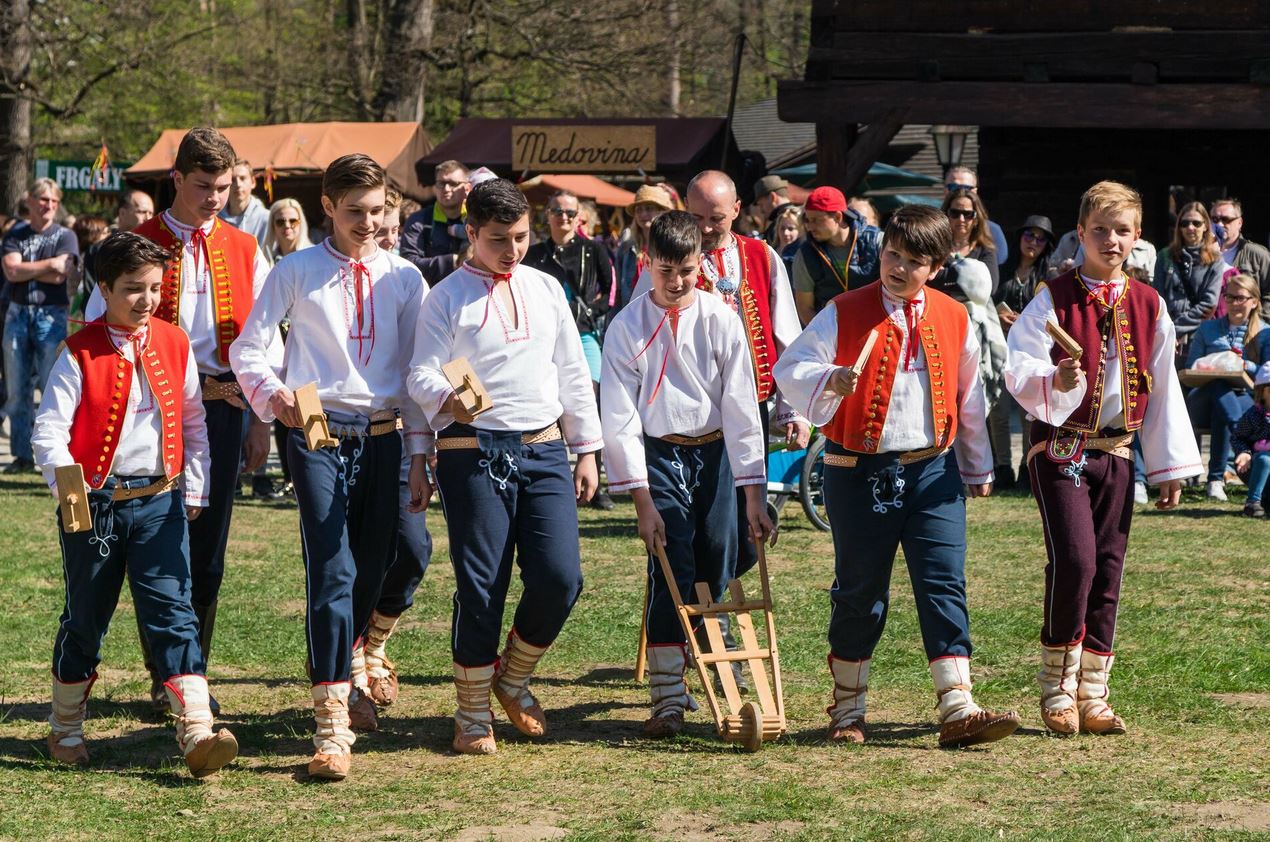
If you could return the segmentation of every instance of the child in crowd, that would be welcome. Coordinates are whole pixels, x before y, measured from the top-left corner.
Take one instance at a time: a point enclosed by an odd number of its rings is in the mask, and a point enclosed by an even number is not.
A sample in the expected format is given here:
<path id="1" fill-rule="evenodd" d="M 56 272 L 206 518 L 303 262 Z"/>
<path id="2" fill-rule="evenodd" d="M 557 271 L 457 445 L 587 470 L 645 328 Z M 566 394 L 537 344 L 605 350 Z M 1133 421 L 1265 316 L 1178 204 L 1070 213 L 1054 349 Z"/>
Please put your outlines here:
<path id="1" fill-rule="evenodd" d="M 424 576 L 431 559 L 432 539 L 426 524 L 426 514 L 422 511 L 412 511 L 409 505 L 412 494 L 409 483 L 410 453 L 404 453 L 399 484 L 400 503 L 396 557 L 386 572 L 378 603 L 371 616 L 363 647 L 355 651 L 353 656 L 354 682 L 358 682 L 358 673 L 364 670 L 369 696 L 379 707 L 388 707 L 397 699 L 399 684 L 395 666 L 386 654 L 386 644 L 403 613 L 413 605 L 413 596 Z M 384 219 L 376 238 L 381 250 L 395 253 L 399 240 L 402 203 L 401 193 L 391 187 L 387 190 Z"/>
<path id="2" fill-rule="evenodd" d="M 897 549 L 902 546 L 912 582 L 919 623 L 938 700 L 941 747 L 958 747 L 1000 740 L 1014 732 L 1020 722 L 1016 712 L 997 713 L 981 709 L 972 698 L 969 664 L 971 649 L 965 582 L 966 530 L 965 497 L 989 496 L 993 478 L 977 340 L 965 308 L 948 296 L 925 287 L 953 249 L 948 219 L 936 209 L 910 205 L 893 213 L 882 239 L 880 281 L 835 296 L 780 358 L 773 372 L 782 391 L 827 436 L 824 483 L 827 513 L 833 527 L 836 577 L 830 593 L 829 663 L 834 682 L 830 740 L 863 743 L 869 666 L 887 616 L 890 578 Z"/>
<path id="3" fill-rule="evenodd" d="M 1265 518 L 1265 511 L 1262 501 L 1264 492 L 1270 473 L 1270 361 L 1261 365 L 1255 379 L 1254 403 L 1236 423 L 1232 442 L 1235 453 L 1235 468 L 1245 479 L 1248 489 L 1244 510 L 1246 517 Z"/>
<path id="4" fill-rule="evenodd" d="M 458 707 L 455 714 L 453 748 L 459 753 L 492 754 L 496 751 L 490 696 L 492 690 L 514 726 L 529 737 L 546 732 L 545 713 L 527 686 L 535 667 L 561 630 L 582 589 L 577 503 L 590 501 L 598 484 L 595 453 L 603 444 L 590 375 L 575 321 L 561 286 L 552 276 L 522 265 L 530 241 L 529 204 L 512 182 L 494 177 L 476 186 L 467 198 L 466 230 L 474 251 L 471 259 L 432 290 L 421 310 L 408 389 L 437 435 L 436 480 L 444 507 L 456 580 L 451 642 Z M 474 417 L 466 411 L 441 366 L 465 357 L 489 396 L 489 409 Z M 524 591 L 501 657 L 498 651 L 505 601 L 514 561 L 519 567 Z M 572 478 L 567 458 L 570 450 L 578 456 Z"/>
<path id="5" fill-rule="evenodd" d="M 98 254 L 98 288 L 105 311 L 66 341 L 44 391 L 33 440 L 38 462 L 56 496 L 81 490 L 56 487 L 56 469 L 79 464 L 86 480 L 91 528 L 61 534 L 66 597 L 53 654 L 53 700 L 48 747 L 52 759 L 76 765 L 89 762 L 82 726 L 104 639 L 126 574 L 130 582 L 137 617 L 176 723 L 177 740 L 191 774 L 202 778 L 234 760 L 238 743 L 228 730 L 212 733 L 212 714 L 196 615 L 192 606 L 188 527 L 207 506 L 208 444 L 199 372 L 188 336 L 180 329 L 156 317 L 169 251 L 134 233 L 115 233 L 103 243 Z M 58 524 L 64 531 L 68 525 L 59 508 Z"/>
<path id="6" fill-rule="evenodd" d="M 1124 734 L 1126 725 L 1107 702 L 1121 581 L 1134 503 L 1134 437 L 1140 440 L 1146 478 L 1160 485 L 1159 509 L 1173 509 L 1179 502 L 1183 479 L 1201 472 L 1200 458 L 1173 362 L 1176 340 L 1174 327 L 1158 291 L 1130 277 L 1124 265 L 1140 235 L 1142 207 L 1139 194 L 1125 185 L 1107 180 L 1094 185 L 1082 196 L 1077 231 L 1083 254 L 1082 263 L 1043 284 L 1010 329 L 1006 387 L 1033 418 L 1027 459 L 1031 484 L 1041 513 L 1048 556 L 1042 626 L 1041 717 L 1053 733 Z M 1075 360 L 1051 336 L 1047 325 L 1058 325 L 1084 350 Z"/>
<path id="7" fill-rule="evenodd" d="M 307 598 L 308 669 L 317 727 L 310 776 L 341 780 L 350 772 L 353 729 L 374 730 L 378 721 L 364 669 L 352 662 L 378 601 L 385 574 L 397 552 L 400 475 L 404 452 L 409 455 L 410 511 L 422 511 L 431 492 L 425 472 L 428 432 L 422 414 L 407 396 L 405 382 L 419 308 L 427 292 L 419 271 L 410 263 L 381 249 L 375 241 L 384 216 L 386 176 L 381 166 L 363 154 L 341 156 L 329 166 L 323 177 L 322 204 L 333 234 L 318 246 L 289 254 L 274 267 L 230 356 L 234 370 L 258 416 L 291 426 L 287 447 L 300 518 Z M 309 450 L 293 390 L 314 382 L 335 446 Z M 282 380 L 271 365 L 266 351 L 278 324 L 290 318 Z"/>
<path id="8" fill-rule="evenodd" d="M 607 329 L 602 369 L 602 421 L 612 489 L 630 492 L 635 504 L 640 534 L 649 550 L 650 600 L 647 621 L 652 716 L 644 723 L 645 736 L 672 736 L 682 731 L 684 711 L 692 705 L 684 680 L 685 636 L 654 549 L 664 547 L 680 593 L 691 600 L 696 582 L 707 582 L 713 595 L 726 587 L 725 561 L 736 554 L 736 488 L 744 488 L 750 536 L 756 543 L 766 540 L 774 528 L 766 512 L 765 441 L 754 399 L 755 379 L 741 322 L 720 298 L 696 291 L 701 258 L 701 234 L 691 214 L 672 210 L 651 223 L 648 246 L 652 290 L 624 307 Z"/>

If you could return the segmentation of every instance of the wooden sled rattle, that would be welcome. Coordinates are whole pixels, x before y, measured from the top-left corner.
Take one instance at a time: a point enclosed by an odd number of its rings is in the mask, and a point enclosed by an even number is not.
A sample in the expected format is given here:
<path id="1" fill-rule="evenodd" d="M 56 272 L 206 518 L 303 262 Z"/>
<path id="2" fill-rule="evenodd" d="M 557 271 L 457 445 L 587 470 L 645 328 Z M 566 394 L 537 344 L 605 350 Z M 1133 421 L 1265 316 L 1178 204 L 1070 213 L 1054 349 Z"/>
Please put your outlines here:
<path id="1" fill-rule="evenodd" d="M 338 447 L 338 440 L 330 435 L 326 418 L 317 391 L 316 381 L 294 390 L 296 405 L 302 420 L 302 428 L 308 449 L 312 452 L 324 447 Z"/>
<path id="2" fill-rule="evenodd" d="M 474 418 L 492 408 L 492 400 L 466 357 L 460 357 L 442 365 L 442 370 L 468 414 Z"/>
<path id="3" fill-rule="evenodd" d="M 92 521 L 88 498 L 87 488 L 84 481 L 82 466 L 77 464 L 55 468 L 55 480 L 58 492 L 63 532 L 70 533 L 89 531 L 92 527 Z"/>
<path id="4" fill-rule="evenodd" d="M 1073 360 L 1078 362 L 1083 354 L 1083 349 L 1074 338 L 1055 322 L 1046 321 L 1046 331 L 1054 341 Z"/>
<path id="5" fill-rule="evenodd" d="M 758 570 L 762 594 L 759 600 L 746 600 L 740 580 L 732 580 L 728 587 L 729 601 L 715 603 L 706 583 L 696 583 L 697 603 L 685 604 L 663 548 L 657 547 L 656 553 L 694 660 L 719 735 L 725 742 L 741 744 L 749 752 L 759 751 L 765 742 L 776 740 L 787 731 L 776 637 L 771 604 L 770 588 L 764 547 L 758 543 Z M 730 663 L 743 662 L 749 667 L 751 683 L 759 700 L 743 702 Z M 727 651 L 719 620 L 723 614 L 736 614 L 735 625 L 741 639 L 742 649 Z M 751 614 L 754 610 L 764 612 L 767 647 L 760 647 Z M 707 648 L 703 650 L 692 627 L 695 618 L 701 618 L 706 631 Z M 715 692 L 710 668 L 713 664 L 716 668 L 727 709 L 726 715 Z"/>

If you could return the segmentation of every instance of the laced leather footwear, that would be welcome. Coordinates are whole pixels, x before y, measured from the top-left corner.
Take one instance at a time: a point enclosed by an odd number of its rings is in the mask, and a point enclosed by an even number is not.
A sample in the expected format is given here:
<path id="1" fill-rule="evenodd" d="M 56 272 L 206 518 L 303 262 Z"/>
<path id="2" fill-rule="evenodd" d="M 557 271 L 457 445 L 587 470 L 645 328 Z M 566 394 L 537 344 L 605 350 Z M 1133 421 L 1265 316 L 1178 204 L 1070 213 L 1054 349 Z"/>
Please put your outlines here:
<path id="1" fill-rule="evenodd" d="M 1016 711 L 994 712 L 981 709 L 961 719 L 943 723 L 940 729 L 939 744 L 941 748 L 958 748 L 993 742 L 1011 735 L 1020 725 L 1020 719 Z"/>
<path id="2" fill-rule="evenodd" d="M 827 739 L 831 742 L 853 744 L 861 744 L 865 743 L 864 719 L 849 722 L 844 725 L 832 725 L 828 732 Z"/>
<path id="3" fill-rule="evenodd" d="M 683 709 L 673 708 L 663 714 L 651 717 L 643 723 L 642 732 L 644 737 L 658 739 L 675 737 L 682 732 L 684 725 Z"/>

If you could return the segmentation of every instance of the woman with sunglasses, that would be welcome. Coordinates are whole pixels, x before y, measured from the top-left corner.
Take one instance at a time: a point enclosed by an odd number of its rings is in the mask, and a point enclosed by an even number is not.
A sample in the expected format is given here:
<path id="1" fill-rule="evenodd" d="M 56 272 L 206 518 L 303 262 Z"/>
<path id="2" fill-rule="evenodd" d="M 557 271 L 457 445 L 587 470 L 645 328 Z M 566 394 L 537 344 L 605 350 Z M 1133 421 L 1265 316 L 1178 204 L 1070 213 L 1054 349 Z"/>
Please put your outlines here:
<path id="1" fill-rule="evenodd" d="M 1014 251 L 1001 267 L 1001 283 L 992 297 L 1003 332 L 1007 334 L 1017 318 L 1034 296 L 1038 284 L 1046 279 L 1047 259 L 1054 249 L 1056 240 L 1050 218 L 1040 215 L 1028 216 L 1016 232 Z M 995 463 L 994 471 L 998 488 L 1016 487 L 1031 491 L 1025 461 L 1020 464 L 1016 484 L 1011 447 L 1011 425 L 1013 416 L 1020 416 L 1020 430 L 1027 431 L 1026 414 L 1011 396 L 1003 394 L 989 415 L 988 422 Z"/>
<path id="2" fill-rule="evenodd" d="M 269 222 L 263 245 L 264 252 L 271 262 L 275 263 L 283 257 L 301 249 L 308 248 L 314 244 L 309 240 L 307 220 L 300 204 L 295 198 L 283 198 L 273 203 L 269 211 Z"/>
<path id="3" fill-rule="evenodd" d="M 1204 322 L 1195 330 L 1190 346 L 1186 367 L 1191 369 L 1204 356 L 1221 352 L 1234 353 L 1243 360 L 1243 368 L 1250 377 L 1256 375 L 1257 365 L 1246 358 L 1245 349 L 1255 347 L 1263 325 L 1258 313 L 1261 293 L 1257 280 L 1248 274 L 1236 274 L 1229 279 L 1223 294 L 1226 311 L 1225 315 Z M 1225 381 L 1214 381 L 1190 390 L 1186 397 L 1187 408 L 1195 428 L 1207 427 L 1210 431 L 1211 445 L 1207 482 L 1207 497 L 1226 502 L 1225 473 L 1231 456 L 1230 445 L 1235 424 L 1253 403 L 1249 390 L 1235 387 Z"/>
<path id="4" fill-rule="evenodd" d="M 1156 266 L 1154 285 L 1166 304 L 1168 313 L 1175 323 L 1178 340 L 1178 361 L 1185 359 L 1191 336 L 1203 321 L 1212 317 L 1217 307 L 1223 278 L 1229 267 L 1223 259 L 1206 210 L 1200 202 L 1191 202 L 1182 206 L 1178 214 L 1172 241 L 1161 254 Z"/>
<path id="5" fill-rule="evenodd" d="M 994 294 L 999 284 L 998 257 L 989 227 L 987 211 L 977 193 L 963 187 L 948 192 L 941 207 L 948 217 L 953 234 L 953 248 L 954 256 L 979 260 L 988 268 Z"/>

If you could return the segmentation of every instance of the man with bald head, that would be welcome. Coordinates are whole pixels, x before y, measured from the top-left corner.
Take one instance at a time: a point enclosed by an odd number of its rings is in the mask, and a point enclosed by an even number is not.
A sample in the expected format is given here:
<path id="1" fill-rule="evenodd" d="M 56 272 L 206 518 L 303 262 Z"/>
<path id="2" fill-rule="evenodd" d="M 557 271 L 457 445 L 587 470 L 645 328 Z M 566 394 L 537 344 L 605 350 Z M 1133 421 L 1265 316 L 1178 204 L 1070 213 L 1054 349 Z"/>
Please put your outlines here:
<path id="1" fill-rule="evenodd" d="M 735 184 L 727 174 L 712 169 L 696 175 L 689 184 L 686 199 L 687 211 L 695 218 L 702 237 L 702 264 L 697 286 L 722 298 L 741 318 L 755 368 L 758 405 L 765 432 L 770 425 L 767 399 L 775 397 L 775 423 L 784 428 L 789 448 L 806 448 L 809 436 L 809 424 L 779 394 L 771 371 L 782 351 L 802 332 L 784 262 L 764 241 L 735 234 L 731 228 L 742 211 Z M 743 517 L 738 518 L 739 556 L 728 578 L 738 577 L 757 563 L 757 551 L 748 535 L 748 524 Z M 633 295 L 647 293 L 652 287 L 648 268 L 643 269 Z M 742 494 L 738 511 L 745 512 Z"/>
<path id="2" fill-rule="evenodd" d="M 124 194 L 121 198 L 118 206 L 115 230 L 129 232 L 156 215 L 153 199 L 146 193 L 139 190 L 133 190 Z"/>

